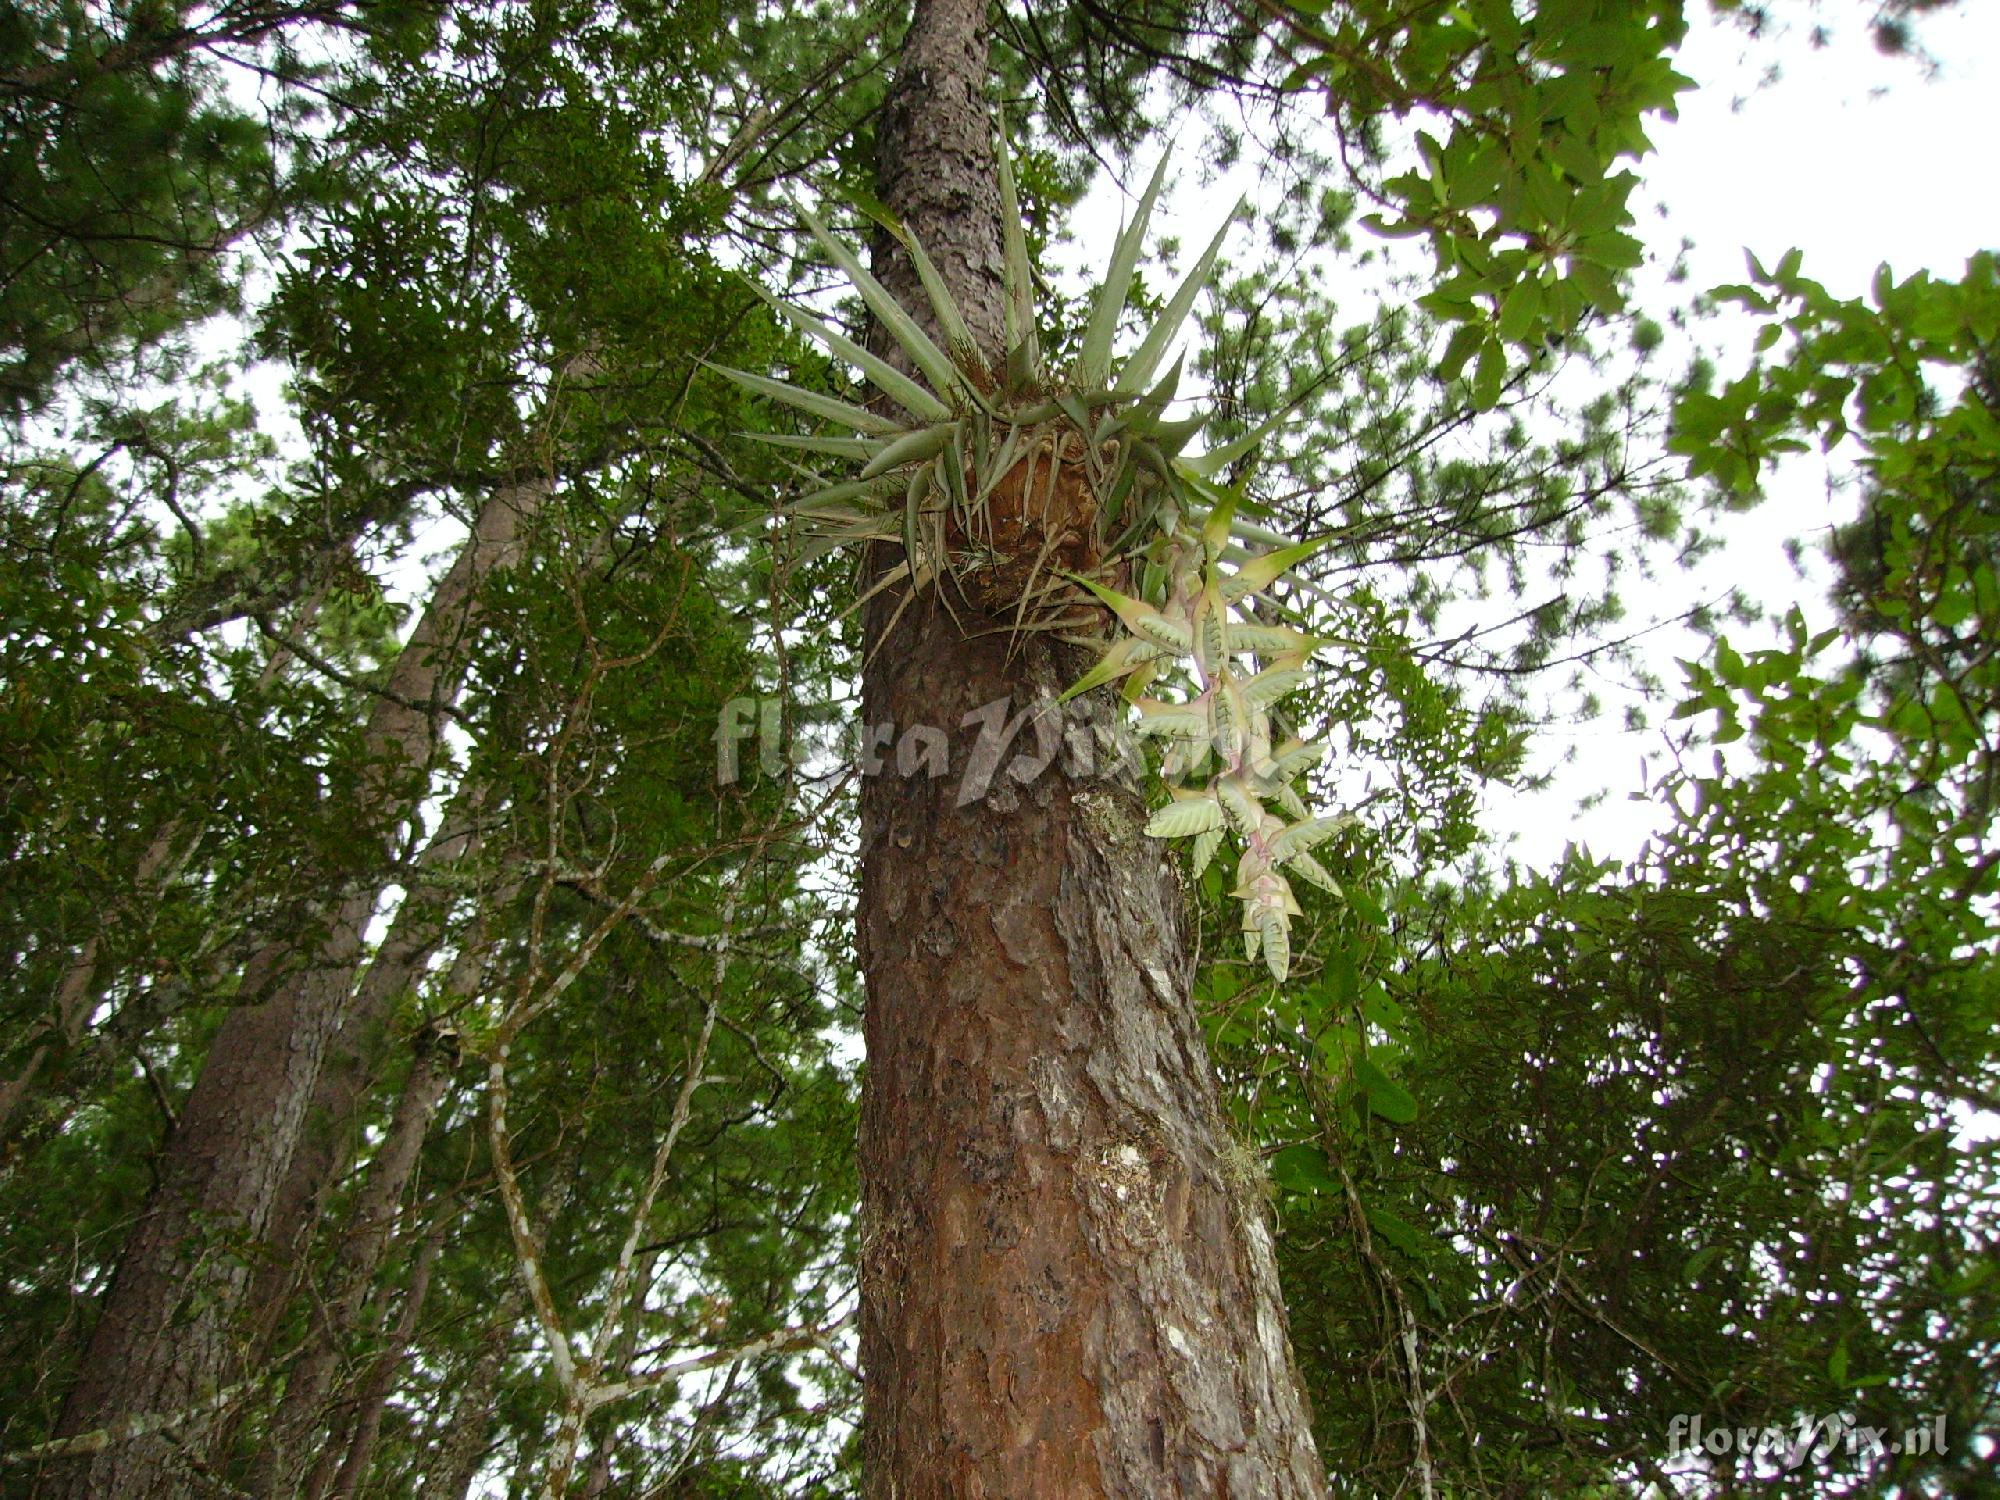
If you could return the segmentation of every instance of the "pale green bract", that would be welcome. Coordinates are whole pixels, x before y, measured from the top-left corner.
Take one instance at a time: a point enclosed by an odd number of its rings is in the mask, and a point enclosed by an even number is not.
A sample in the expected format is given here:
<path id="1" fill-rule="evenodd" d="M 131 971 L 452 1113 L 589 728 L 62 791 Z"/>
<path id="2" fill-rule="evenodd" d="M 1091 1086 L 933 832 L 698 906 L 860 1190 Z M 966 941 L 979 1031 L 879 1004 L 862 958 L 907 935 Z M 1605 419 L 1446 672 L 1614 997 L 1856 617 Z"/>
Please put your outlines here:
<path id="1" fill-rule="evenodd" d="M 1342 823 L 1311 817 L 1292 783 L 1317 761 L 1324 747 L 1273 741 L 1268 708 L 1304 683 L 1306 663 L 1319 643 L 1306 633 L 1237 613 L 1325 542 L 1285 545 L 1225 568 L 1241 541 L 1283 540 L 1235 518 L 1235 498 L 1211 478 L 1252 450 L 1283 418 L 1206 455 L 1181 456 L 1207 419 L 1164 420 L 1182 372 L 1178 361 L 1153 380 L 1212 273 L 1227 221 L 1122 364 L 1112 351 L 1167 163 L 1162 161 L 1112 252 L 1106 281 L 1093 299 L 1075 370 L 1058 375 L 1044 369 L 1012 168 L 1001 151 L 1007 349 L 1002 371 L 988 366 L 929 256 L 905 226 L 884 221 L 914 263 L 944 347 L 808 212 L 801 217 L 905 358 L 902 369 L 808 315 L 756 290 L 786 321 L 858 371 L 887 400 L 866 408 L 761 375 L 714 367 L 744 388 L 846 431 L 844 436 L 766 436 L 792 452 L 850 465 L 838 478 L 807 469 L 817 487 L 785 508 L 779 518 L 806 533 L 808 556 L 859 543 L 900 546 L 904 559 L 883 581 L 950 586 L 987 610 L 1010 612 L 1016 629 L 1076 630 L 1086 593 L 1110 608 L 1127 630 L 1064 698 L 1125 678 L 1130 699 L 1167 664 L 1186 660 L 1196 689 L 1186 702 L 1139 700 L 1139 732 L 1166 739 L 1168 776 L 1189 776 L 1215 760 L 1205 784 L 1180 788 L 1145 828 L 1152 837 L 1193 837 L 1197 875 L 1232 831 L 1242 842 L 1234 894 L 1243 904 L 1245 945 L 1281 981 L 1290 969 L 1290 919 L 1301 912 L 1284 872 L 1290 870 L 1338 896 L 1339 886 L 1308 852 Z M 1149 598 L 1129 598 L 1108 585 L 1128 564 Z"/>
<path id="2" fill-rule="evenodd" d="M 1283 981 L 1291 966 L 1290 920 L 1301 913 L 1286 874 L 1295 873 L 1337 897 L 1340 886 L 1309 851 L 1356 821 L 1350 815 L 1312 818 L 1291 783 L 1321 758 L 1325 747 L 1288 739 L 1275 744 L 1267 706 L 1303 682 L 1306 663 L 1320 642 L 1301 632 L 1240 620 L 1233 601 L 1246 601 L 1282 575 L 1255 558 L 1231 572 L 1223 563 L 1233 504 L 1225 497 L 1212 510 L 1198 537 L 1181 527 L 1164 540 L 1165 596 L 1160 605 L 1128 597 L 1092 579 L 1076 578 L 1134 633 L 1115 645 L 1071 693 L 1122 677 L 1148 679 L 1171 657 L 1186 657 L 1195 693 L 1185 702 L 1138 698 L 1139 731 L 1177 740 L 1165 768 L 1170 776 L 1188 777 L 1213 762 L 1207 781 L 1199 790 L 1175 789 L 1175 800 L 1155 814 L 1145 830 L 1154 837 L 1194 836 L 1197 874 L 1216 853 L 1226 828 L 1243 840 L 1233 895 L 1243 903 L 1242 931 L 1249 957 L 1262 957 L 1274 978 Z M 1271 658 L 1261 671 L 1242 662 L 1246 654 Z M 1168 639 L 1184 643 L 1177 651 L 1157 649 Z M 1136 640 L 1156 647 L 1143 653 L 1131 649 Z M 1269 810 L 1274 802 L 1292 821 Z"/>

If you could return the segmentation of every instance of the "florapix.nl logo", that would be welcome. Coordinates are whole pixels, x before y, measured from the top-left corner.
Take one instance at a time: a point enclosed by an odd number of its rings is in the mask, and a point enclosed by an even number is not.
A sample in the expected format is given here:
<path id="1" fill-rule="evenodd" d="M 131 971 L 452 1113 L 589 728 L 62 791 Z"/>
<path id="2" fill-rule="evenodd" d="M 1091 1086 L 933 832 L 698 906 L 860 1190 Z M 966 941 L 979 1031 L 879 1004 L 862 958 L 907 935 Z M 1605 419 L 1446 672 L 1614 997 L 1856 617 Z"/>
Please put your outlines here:
<path id="1" fill-rule="evenodd" d="M 1735 1426 L 1708 1421 L 1698 1413 L 1673 1416 L 1668 1429 L 1668 1462 L 1734 1459 L 1767 1471 L 1792 1472 L 1809 1463 L 1819 1465 L 1841 1457 L 1868 1462 L 1890 1455 L 1935 1455 L 1944 1452 L 1946 1427 L 1943 1413 L 1901 1431 L 1861 1423 L 1847 1414 L 1800 1415 L 1794 1426 Z"/>
<path id="2" fill-rule="evenodd" d="M 957 777 L 955 804 L 962 807 L 984 800 L 998 783 L 1029 784 L 1059 762 L 1071 776 L 1145 772 L 1146 758 L 1140 740 L 1120 717 L 1108 717 L 1080 703 L 1047 699 L 1022 705 L 1004 697 L 965 713 L 956 725 L 867 723 L 854 716 L 848 704 L 790 703 L 766 696 L 733 698 L 722 704 L 715 731 L 717 782 L 731 786 L 747 775 L 752 761 L 764 776 L 780 776 L 790 769 L 812 768 L 822 775 L 852 770 L 864 776 Z"/>

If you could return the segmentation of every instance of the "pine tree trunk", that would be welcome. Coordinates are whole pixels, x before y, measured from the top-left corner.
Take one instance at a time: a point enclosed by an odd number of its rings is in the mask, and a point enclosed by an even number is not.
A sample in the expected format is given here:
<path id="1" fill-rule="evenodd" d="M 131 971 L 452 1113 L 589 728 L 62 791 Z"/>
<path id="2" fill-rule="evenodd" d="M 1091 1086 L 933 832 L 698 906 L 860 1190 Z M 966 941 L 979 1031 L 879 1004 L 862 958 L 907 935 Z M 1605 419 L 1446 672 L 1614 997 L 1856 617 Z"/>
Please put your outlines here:
<path id="1" fill-rule="evenodd" d="M 244 989 L 268 997 L 232 1009 L 216 1036 L 159 1165 L 158 1184 L 128 1239 L 55 1435 L 67 1437 L 111 1426 L 120 1420 L 190 1409 L 242 1377 L 254 1331 L 270 1327 L 269 1310 L 250 1306 L 252 1281 L 268 1253 L 272 1213 L 294 1161 L 326 1053 L 348 1013 L 366 925 L 378 902 L 379 865 L 324 902 L 323 930 L 301 949 L 291 937 L 275 936 L 250 966 Z M 364 747 L 369 764 L 353 812 L 356 825 L 386 839 L 427 789 L 428 769 L 475 625 L 477 589 L 489 573 L 513 561 L 526 524 L 550 493 L 546 481 L 532 480 L 500 490 L 486 503 L 465 546 L 436 589 L 370 718 Z M 118 1496 L 123 1500 L 199 1493 L 200 1479 L 185 1455 L 204 1453 L 211 1419 L 197 1419 L 172 1432 L 127 1439 L 91 1457 L 53 1465 L 37 1492 L 52 1497 Z"/>
<path id="2" fill-rule="evenodd" d="M 1144 803 L 1129 779 L 1077 753 L 1022 777 L 1052 746 L 1029 726 L 994 765 L 990 727 L 1058 694 L 1086 665 L 1040 637 L 970 636 L 931 598 L 912 600 L 887 644 L 877 641 L 895 605 L 886 595 L 871 605 L 863 709 L 869 727 L 930 725 L 953 736 L 949 775 L 901 774 L 893 745 L 863 789 L 859 950 L 868 987 L 861 1157 L 864 1203 L 861 1277 L 866 1493 L 876 1497 L 1318 1497 L 1326 1491 L 1293 1367 L 1269 1233 L 1226 1130 L 1190 993 L 1191 970 L 1178 882 L 1156 842 L 1143 836 Z M 927 246 L 979 338 L 999 343 L 1001 258 L 981 0 L 920 0 L 880 131 L 880 196 Z M 913 272 L 878 244 L 877 273 L 913 310 L 924 306 Z M 1075 746 L 1111 712 L 1101 703 L 1065 721 Z"/>
<path id="3" fill-rule="evenodd" d="M 457 1054 L 456 1040 L 426 1031 L 415 1040 L 414 1057 L 383 1145 L 369 1164 L 367 1177 L 337 1248 L 324 1294 L 311 1299 L 306 1344 L 288 1374 L 283 1398 L 269 1424 L 259 1454 L 260 1474 L 251 1491 L 278 1498 L 291 1494 L 341 1361 L 349 1351 L 362 1309 L 380 1268 L 431 1122 L 448 1089 Z"/>
<path id="4" fill-rule="evenodd" d="M 399 999 L 415 985 L 445 934 L 449 908 L 460 893 L 425 886 L 467 866 L 480 844 L 479 820 L 488 799 L 482 786 L 467 785 L 449 803 L 435 837 L 417 861 L 419 883 L 409 891 L 355 986 L 339 1030 L 329 1042 L 293 1161 L 273 1203 L 265 1238 L 273 1253 L 257 1273 L 249 1294 L 251 1305 L 265 1310 L 267 1321 L 252 1331 L 251 1347 L 262 1354 L 289 1305 L 310 1254 L 312 1235 L 327 1195 L 351 1163 L 363 1109 L 375 1091 L 390 1049 L 388 1027 Z M 468 963 L 481 973 L 491 945 L 481 936 L 470 936 L 455 961 L 445 992 L 459 995 L 460 974 Z M 505 904 L 510 886 L 485 898 L 489 910 Z"/>

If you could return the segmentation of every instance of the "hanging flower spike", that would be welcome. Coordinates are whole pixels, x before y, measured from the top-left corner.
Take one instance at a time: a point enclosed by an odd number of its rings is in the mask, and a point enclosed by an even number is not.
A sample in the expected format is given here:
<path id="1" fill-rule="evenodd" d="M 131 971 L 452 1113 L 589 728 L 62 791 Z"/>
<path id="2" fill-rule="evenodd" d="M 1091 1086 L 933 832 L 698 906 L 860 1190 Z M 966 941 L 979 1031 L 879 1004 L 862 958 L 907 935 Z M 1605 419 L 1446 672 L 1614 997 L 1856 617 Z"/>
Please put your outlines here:
<path id="1" fill-rule="evenodd" d="M 1175 788 L 1173 801 L 1150 821 L 1146 831 L 1156 837 L 1194 837 L 1194 872 L 1201 874 L 1231 831 L 1243 841 L 1232 897 L 1240 901 L 1246 950 L 1282 982 L 1291 964 L 1290 920 L 1302 912 L 1284 872 L 1289 870 L 1336 897 L 1341 887 L 1309 851 L 1355 820 L 1350 817 L 1314 818 L 1292 783 L 1322 758 L 1326 747 L 1290 737 L 1274 747 L 1268 709 L 1305 682 L 1307 664 L 1321 642 L 1303 631 L 1236 616 L 1234 611 L 1324 544 L 1323 540 L 1282 547 L 1228 571 L 1221 562 L 1234 534 L 1234 497 L 1222 493 L 1197 533 L 1177 527 L 1153 572 L 1162 585 L 1158 606 L 1081 578 L 1077 579 L 1133 633 L 1113 644 L 1075 691 L 1122 674 L 1138 647 L 1147 648 L 1149 668 L 1178 660 L 1193 678 L 1195 692 L 1184 701 L 1140 699 L 1137 732 L 1171 741 L 1162 771 L 1171 779 L 1192 775 L 1212 754 L 1217 766 L 1199 789 Z"/>

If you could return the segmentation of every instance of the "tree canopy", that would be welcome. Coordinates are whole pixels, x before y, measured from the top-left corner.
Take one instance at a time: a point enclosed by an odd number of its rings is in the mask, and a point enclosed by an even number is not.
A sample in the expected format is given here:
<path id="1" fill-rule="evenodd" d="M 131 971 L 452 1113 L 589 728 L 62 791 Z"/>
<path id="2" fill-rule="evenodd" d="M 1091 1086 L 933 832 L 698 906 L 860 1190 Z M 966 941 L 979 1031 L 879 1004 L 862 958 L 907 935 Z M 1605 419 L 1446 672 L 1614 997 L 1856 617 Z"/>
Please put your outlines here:
<path id="1" fill-rule="evenodd" d="M 7 1489 L 76 1494 L 129 1458 L 163 1494 L 854 1495 L 862 1489 L 856 1267 L 872 1251 L 856 1151 L 863 991 L 853 940 L 865 734 L 857 698 L 883 584 L 827 539 L 914 540 L 918 505 L 842 487 L 877 437 L 837 427 L 887 380 L 842 245 L 905 243 L 875 167 L 910 20 L 903 7 L 413 3 L 61 5 L 24 0 L 0 19 L 0 1181 L 0 1471 Z M 1236 1188 L 1267 1210 L 1313 1439 L 1336 1494 L 1991 1493 L 2000 1380 L 1995 778 L 2000 776 L 2000 261 L 1971 245 L 1962 275 L 1881 273 L 1863 297 L 1829 291 L 1798 250 L 1674 307 L 1644 305 L 1634 270 L 1672 260 L 1634 210 L 1652 137 L 1695 81 L 1675 67 L 1695 11 L 1670 0 L 1266 0 L 993 6 L 991 80 L 1022 282 L 1052 370 L 1128 358 L 1186 386 L 1111 435 L 1132 453 L 1197 409 L 1208 462 L 1161 453 L 1162 483 L 1211 507 L 1210 579 L 1277 557 L 1233 629 L 1313 643 L 1310 669 L 1265 682 L 1272 718 L 1327 751 L 1302 784 L 1325 817 L 1276 939 L 1242 913 L 1266 867 L 1197 816 L 1155 831 L 1215 834 L 1180 886 Z M 1542 729 L 1597 707 L 1587 674 L 1618 668 L 1670 751 L 1643 851 L 1522 869 L 1495 847 L 1480 804 L 1546 783 Z M 1061 274 L 1065 256 L 1123 274 L 1078 211 L 1108 175 L 1153 171 L 1175 112 L 1194 118 L 1165 167 L 1185 179 L 1256 158 L 1266 186 L 1237 212 L 1192 315 L 1183 365 L 1143 339 L 1195 255 L 1144 239 L 1113 304 Z M 1835 585 L 1759 619 L 1653 603 L 1763 495 L 1777 465 L 1818 448 L 1853 472 L 1850 509 L 1786 521 Z M 146 1368 L 104 1362 L 138 1307 L 148 1234 L 164 1268 Z M 1083 598 L 1167 620 L 1178 574 L 1138 566 Z M 1821 16 L 1920 55 L 1928 0 Z M 1649 612 L 1690 618 L 1708 645 L 1671 671 L 1642 653 Z M 1740 367 L 1697 352 L 1718 307 L 1757 330 Z M 1034 390 L 1052 424 L 1094 425 L 1078 390 Z M 239 1061 L 285 1016 L 282 1078 Z M 1177 752 L 1148 736 L 1124 748 L 1149 772 Z M 1724 7 L 1752 35 L 1796 16 Z M 1097 558 L 1037 566 L 1053 588 Z"/>

